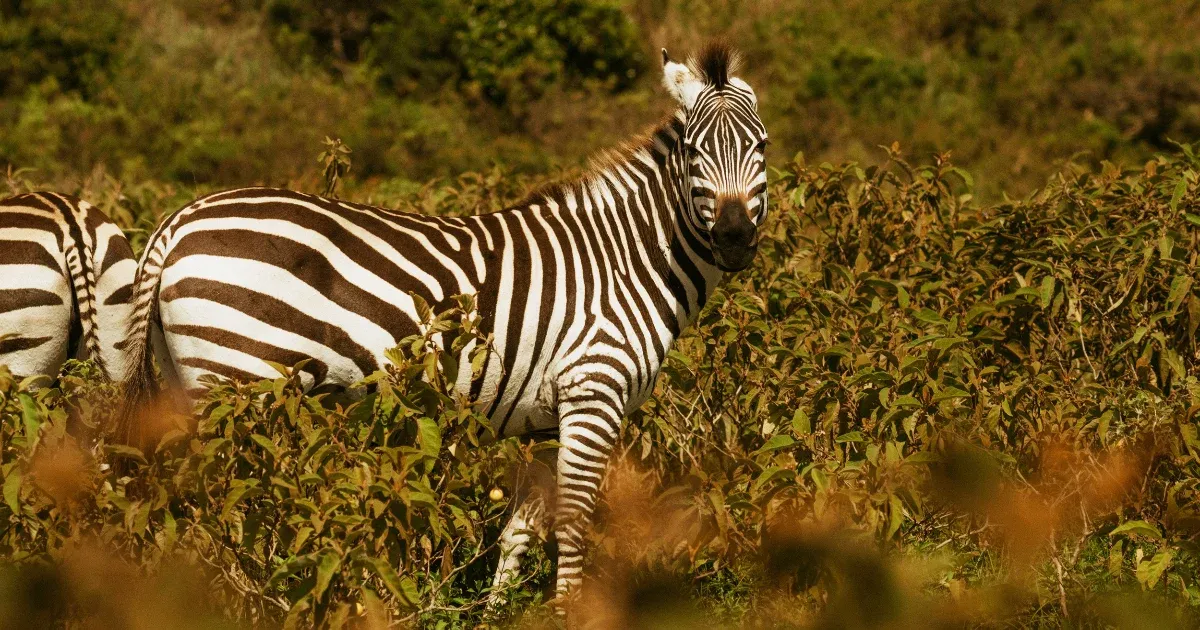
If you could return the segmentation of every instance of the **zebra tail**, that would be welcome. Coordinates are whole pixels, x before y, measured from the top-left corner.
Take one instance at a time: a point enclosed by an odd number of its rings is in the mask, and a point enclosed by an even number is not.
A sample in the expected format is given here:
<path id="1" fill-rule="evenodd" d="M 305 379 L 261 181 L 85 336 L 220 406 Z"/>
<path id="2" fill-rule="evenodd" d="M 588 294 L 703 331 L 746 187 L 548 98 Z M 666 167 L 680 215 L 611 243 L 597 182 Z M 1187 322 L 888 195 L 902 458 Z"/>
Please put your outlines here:
<path id="1" fill-rule="evenodd" d="M 86 351 L 83 356 L 97 364 L 102 374 L 109 375 L 109 369 L 105 364 L 101 351 L 98 329 L 97 279 L 98 273 L 98 265 L 95 259 L 96 251 L 95 232 L 88 229 L 87 213 L 100 211 L 84 201 L 79 201 L 76 219 L 79 225 L 82 237 L 78 252 L 68 256 L 68 263 L 74 276 L 73 282 L 82 331 L 82 342 Z"/>
<path id="2" fill-rule="evenodd" d="M 122 443 L 144 449 L 148 446 L 143 424 L 142 411 L 157 392 L 158 382 L 154 367 L 151 334 L 152 329 L 159 321 L 158 297 L 161 274 L 161 241 L 154 237 L 138 265 L 134 284 L 136 288 L 132 299 L 133 307 L 130 318 L 128 331 L 124 343 L 129 359 L 123 384 L 123 398 L 118 420 L 116 438 Z"/>

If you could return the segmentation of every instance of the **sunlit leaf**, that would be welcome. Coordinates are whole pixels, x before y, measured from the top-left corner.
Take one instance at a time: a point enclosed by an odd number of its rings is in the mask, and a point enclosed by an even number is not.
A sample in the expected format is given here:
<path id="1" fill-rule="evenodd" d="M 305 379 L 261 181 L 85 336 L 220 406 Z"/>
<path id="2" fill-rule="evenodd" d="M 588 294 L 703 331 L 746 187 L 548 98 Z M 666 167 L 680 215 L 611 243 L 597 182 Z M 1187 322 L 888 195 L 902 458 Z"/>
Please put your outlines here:
<path id="1" fill-rule="evenodd" d="M 1141 520 L 1131 520 L 1123 523 L 1112 530 L 1109 534 L 1110 536 L 1127 535 L 1140 535 L 1154 540 L 1158 540 L 1162 538 L 1162 534 L 1156 526 Z"/>

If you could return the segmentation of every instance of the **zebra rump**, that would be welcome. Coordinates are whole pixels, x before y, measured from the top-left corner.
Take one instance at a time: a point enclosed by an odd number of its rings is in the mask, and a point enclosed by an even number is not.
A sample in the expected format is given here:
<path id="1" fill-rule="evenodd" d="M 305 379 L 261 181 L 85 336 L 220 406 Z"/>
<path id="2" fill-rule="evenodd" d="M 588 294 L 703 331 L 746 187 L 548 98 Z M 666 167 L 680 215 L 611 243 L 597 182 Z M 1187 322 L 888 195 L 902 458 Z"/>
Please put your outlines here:
<path id="1" fill-rule="evenodd" d="M 56 375 L 68 357 L 94 361 L 108 378 L 122 378 L 128 368 L 121 341 L 126 333 L 136 261 L 124 233 L 95 206 L 73 197 L 51 192 L 36 192 L 19 195 L 0 201 L 0 362 L 16 375 Z"/>

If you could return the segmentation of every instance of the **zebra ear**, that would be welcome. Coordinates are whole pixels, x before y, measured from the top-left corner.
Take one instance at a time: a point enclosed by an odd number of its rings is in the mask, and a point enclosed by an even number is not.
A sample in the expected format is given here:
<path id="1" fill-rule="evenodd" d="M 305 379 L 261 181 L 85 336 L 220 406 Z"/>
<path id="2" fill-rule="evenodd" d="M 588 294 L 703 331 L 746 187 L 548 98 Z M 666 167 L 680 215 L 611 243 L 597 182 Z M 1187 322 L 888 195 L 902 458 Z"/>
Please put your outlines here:
<path id="1" fill-rule="evenodd" d="M 691 109 L 705 84 L 689 69 L 687 65 L 671 61 L 665 49 L 663 49 L 664 84 L 670 94 L 674 98 L 687 109 Z"/>

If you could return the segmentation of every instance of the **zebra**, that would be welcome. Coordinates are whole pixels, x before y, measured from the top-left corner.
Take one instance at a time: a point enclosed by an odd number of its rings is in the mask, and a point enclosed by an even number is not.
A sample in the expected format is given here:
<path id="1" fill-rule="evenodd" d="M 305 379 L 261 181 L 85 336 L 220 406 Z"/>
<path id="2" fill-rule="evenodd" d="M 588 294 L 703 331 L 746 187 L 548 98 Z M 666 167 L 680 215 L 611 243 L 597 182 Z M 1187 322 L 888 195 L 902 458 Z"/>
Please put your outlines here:
<path id="1" fill-rule="evenodd" d="M 57 375 L 67 358 L 92 359 L 108 379 L 122 378 L 128 370 L 125 352 L 120 347 L 128 325 L 136 260 L 123 232 L 96 207 L 75 197 L 51 192 L 33 192 L 0 200 L 0 363 L 17 376 Z"/>
<path id="2" fill-rule="evenodd" d="M 556 600 L 561 602 L 582 583 L 583 545 L 603 473 L 625 416 L 648 399 L 671 344 L 694 319 L 724 275 L 751 265 L 767 210 L 766 135 L 752 87 L 734 75 L 738 56 L 725 45 L 710 45 L 685 63 L 674 62 L 663 49 L 664 84 L 677 103 L 676 111 L 646 134 L 598 157 L 583 177 L 539 190 L 505 211 L 466 217 L 425 216 L 277 189 L 250 188 L 207 194 L 166 218 L 152 235 L 138 265 L 129 341 L 138 360 L 129 376 L 129 401 L 143 400 L 153 383 L 152 355 L 157 355 L 164 378 L 194 398 L 203 392 L 203 376 L 255 381 L 279 375 L 267 362 L 290 365 L 306 360 L 300 376 L 306 386 L 350 385 L 384 365 L 384 352 L 420 329 L 412 295 L 438 305 L 459 294 L 473 294 L 493 346 L 478 378 L 461 370 L 457 386 L 485 409 L 499 436 L 553 437 L 560 444 L 552 457 L 554 486 L 549 492 L 523 491 L 499 541 L 500 559 L 494 581 L 499 587 L 516 575 L 532 533 L 552 531 L 557 543 Z M 132 421 L 125 428 L 129 441 L 142 439 Z M 463 365 L 475 346 L 463 348 Z"/>

